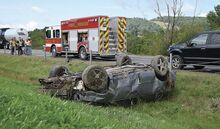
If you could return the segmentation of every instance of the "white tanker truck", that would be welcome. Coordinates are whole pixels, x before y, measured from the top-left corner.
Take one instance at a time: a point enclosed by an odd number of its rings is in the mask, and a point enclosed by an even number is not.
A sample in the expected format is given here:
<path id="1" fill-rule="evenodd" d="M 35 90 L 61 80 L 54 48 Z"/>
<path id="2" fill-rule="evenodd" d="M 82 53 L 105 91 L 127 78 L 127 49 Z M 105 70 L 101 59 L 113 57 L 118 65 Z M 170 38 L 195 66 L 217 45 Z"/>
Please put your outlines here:
<path id="1" fill-rule="evenodd" d="M 9 49 L 9 42 L 12 38 L 16 38 L 16 40 L 19 40 L 20 38 L 24 40 L 26 40 L 28 37 L 28 31 L 22 28 L 16 28 L 18 29 L 12 28 L 0 28 L 0 48 L 4 48 L 5 45 L 7 49 L 8 47 Z"/>

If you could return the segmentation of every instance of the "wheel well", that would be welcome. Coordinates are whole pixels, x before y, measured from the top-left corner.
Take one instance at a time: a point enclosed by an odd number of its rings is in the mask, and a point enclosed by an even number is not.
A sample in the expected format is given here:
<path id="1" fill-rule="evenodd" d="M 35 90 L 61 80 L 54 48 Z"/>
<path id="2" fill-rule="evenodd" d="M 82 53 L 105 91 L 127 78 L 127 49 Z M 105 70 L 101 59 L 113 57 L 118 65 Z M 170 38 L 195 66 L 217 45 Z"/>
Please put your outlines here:
<path id="1" fill-rule="evenodd" d="M 172 53 L 171 51 L 172 55 L 177 55 L 181 56 L 181 53 L 177 51 L 172 51 Z"/>
<path id="2" fill-rule="evenodd" d="M 52 52 L 52 48 L 55 46 L 56 47 L 54 44 L 51 46 L 50 52 Z"/>

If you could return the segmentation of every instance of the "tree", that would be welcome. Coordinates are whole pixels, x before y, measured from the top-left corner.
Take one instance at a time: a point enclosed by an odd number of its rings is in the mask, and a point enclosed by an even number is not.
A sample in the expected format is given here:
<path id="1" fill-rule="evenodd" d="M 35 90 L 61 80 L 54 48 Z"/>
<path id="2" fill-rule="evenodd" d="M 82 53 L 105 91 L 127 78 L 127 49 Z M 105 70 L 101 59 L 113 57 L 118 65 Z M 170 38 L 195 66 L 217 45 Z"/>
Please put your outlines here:
<path id="1" fill-rule="evenodd" d="M 45 32 L 45 30 L 44 29 L 40 30 L 42 29 L 35 29 L 34 31 L 30 31 L 29 34 L 30 38 L 31 36 L 32 42 L 32 47 L 35 49 L 42 49 L 44 44 Z"/>
<path id="2" fill-rule="evenodd" d="M 213 29 L 220 29 L 220 5 L 218 5 L 214 7 L 214 11 L 210 11 L 207 15 L 207 19 L 209 24 L 210 24 L 210 28 Z"/>
<path id="3" fill-rule="evenodd" d="M 168 45 L 173 43 L 174 39 L 176 36 L 177 26 L 179 19 L 182 14 L 183 1 L 181 0 L 165 0 L 165 4 L 167 12 L 167 19 L 166 21 L 162 15 L 161 11 L 161 7 L 158 1 L 159 0 L 156 0 L 157 8 L 156 10 L 155 8 L 155 13 L 161 18 L 164 23 L 168 23 L 166 25 L 165 37 L 164 41 L 168 43 Z"/>

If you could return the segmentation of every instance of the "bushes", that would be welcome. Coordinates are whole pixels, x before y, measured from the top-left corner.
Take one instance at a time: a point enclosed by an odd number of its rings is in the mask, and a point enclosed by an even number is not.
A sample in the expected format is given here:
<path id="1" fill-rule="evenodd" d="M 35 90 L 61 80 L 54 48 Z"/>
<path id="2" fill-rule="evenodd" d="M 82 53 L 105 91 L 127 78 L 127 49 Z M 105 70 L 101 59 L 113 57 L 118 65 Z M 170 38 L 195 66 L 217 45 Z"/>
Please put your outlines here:
<path id="1" fill-rule="evenodd" d="M 219 30 L 220 28 L 220 21 L 219 23 L 220 19 L 220 5 L 218 5 L 214 7 L 215 11 L 210 11 L 207 16 L 207 18 L 210 28 L 214 29 L 215 30 Z"/>
<path id="2" fill-rule="evenodd" d="M 44 41 L 45 35 L 45 31 L 43 30 L 36 29 L 33 31 L 29 32 L 29 36 L 31 37 L 32 41 L 32 48 L 35 49 L 43 49 L 43 45 L 45 44 Z"/>
<path id="3" fill-rule="evenodd" d="M 163 54 L 161 53 L 166 54 L 166 46 L 167 46 L 165 42 L 163 42 L 163 37 L 164 35 L 162 31 L 158 32 L 148 32 L 146 33 L 142 36 L 135 36 L 131 34 L 128 34 L 127 43 L 128 41 L 128 52 L 133 54 L 148 55 L 154 55 Z"/>
<path id="4" fill-rule="evenodd" d="M 133 32 L 131 32 L 129 33 L 127 38 L 128 46 L 128 52 L 133 54 L 150 55 L 166 55 L 168 47 L 171 45 L 170 43 L 166 42 L 167 37 L 163 30 L 161 30 L 157 32 L 148 32 L 146 31 L 143 35 L 135 36 L 134 37 Z M 176 37 L 174 39 L 174 43 L 182 43 L 189 40 L 190 39 L 198 33 L 205 31 L 205 30 L 207 27 L 207 26 L 206 22 L 197 22 L 193 24 L 192 25 L 191 21 L 180 26 L 176 33 Z"/>

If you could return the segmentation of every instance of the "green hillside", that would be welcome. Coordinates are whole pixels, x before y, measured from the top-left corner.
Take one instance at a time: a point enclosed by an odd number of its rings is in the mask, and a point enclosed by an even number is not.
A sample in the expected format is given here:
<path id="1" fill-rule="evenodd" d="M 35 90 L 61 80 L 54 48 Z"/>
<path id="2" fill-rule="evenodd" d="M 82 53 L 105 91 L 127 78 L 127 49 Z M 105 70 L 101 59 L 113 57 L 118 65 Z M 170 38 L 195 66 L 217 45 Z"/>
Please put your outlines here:
<path id="1" fill-rule="evenodd" d="M 185 16 L 181 16 L 183 17 L 179 17 L 178 27 L 179 26 L 180 26 L 184 24 L 192 23 L 193 19 L 193 17 Z M 203 23 L 207 24 L 207 18 L 205 17 L 195 17 L 194 22 L 197 23 Z M 150 20 L 151 21 L 159 21 L 163 22 L 162 18 L 158 17 Z M 168 19 L 169 20 L 167 16 L 165 16 L 163 17 L 164 21 L 168 23 Z"/>
<path id="2" fill-rule="evenodd" d="M 73 71 L 81 71 L 87 66 L 87 62 L 76 60 L 68 65 L 64 63 L 63 59 L 50 59 L 44 60 L 43 58 L 35 57 L 22 57 L 16 56 L 0 55 L 0 111 L 0 129 L 15 129 L 19 128 L 26 129 L 34 128 L 39 129 L 55 129 L 59 128 L 63 129 L 67 129 L 71 128 L 76 129 L 219 129 L 220 125 L 220 99 L 219 101 L 220 93 L 220 86 L 219 88 L 220 79 L 219 75 L 205 73 L 183 72 L 178 72 L 177 77 L 176 88 L 172 95 L 159 102 L 139 102 L 138 104 L 128 108 L 109 106 L 104 107 L 100 106 L 93 106 L 86 103 L 67 101 L 62 100 L 42 94 L 39 90 L 38 78 L 47 77 L 50 68 L 55 64 L 63 64 L 68 66 Z"/>
<path id="3" fill-rule="evenodd" d="M 160 26 L 152 22 L 142 18 L 128 18 L 127 21 L 127 28 L 128 32 L 137 32 L 141 33 L 146 32 L 156 32 L 160 30 L 161 29 Z"/>

